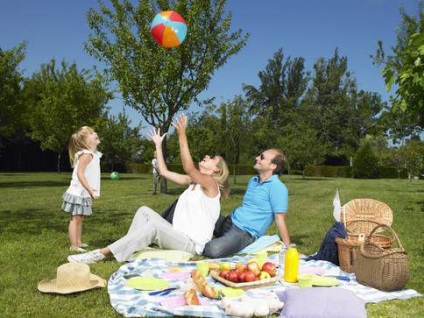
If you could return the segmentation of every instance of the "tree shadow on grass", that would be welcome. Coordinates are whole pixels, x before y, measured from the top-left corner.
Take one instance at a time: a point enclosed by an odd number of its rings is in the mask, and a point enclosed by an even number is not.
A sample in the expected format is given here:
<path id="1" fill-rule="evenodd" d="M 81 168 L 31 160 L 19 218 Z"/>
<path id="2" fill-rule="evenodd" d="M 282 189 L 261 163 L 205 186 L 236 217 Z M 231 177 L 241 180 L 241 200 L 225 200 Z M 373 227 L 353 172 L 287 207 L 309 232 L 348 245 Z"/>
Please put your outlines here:
<path id="1" fill-rule="evenodd" d="M 46 231 L 61 233 L 66 233 L 69 220 L 69 215 L 62 211 L 58 211 L 57 213 L 48 212 L 38 209 L 28 209 L 20 212 L 2 211 L 0 215 L 0 226 L 2 234 L 8 234 L 12 233 L 17 234 L 23 234 L 34 235 L 41 234 Z M 122 213 L 122 211 L 107 211 L 107 213 L 103 212 L 101 217 L 89 216 L 84 220 L 84 224 L 89 222 L 90 226 L 99 227 L 105 226 L 105 223 L 112 227 L 114 224 L 118 224 L 125 219 L 132 219 L 134 212 Z M 102 213 L 97 211 L 94 213 Z"/>
<path id="2" fill-rule="evenodd" d="M 42 187 L 65 187 L 69 184 L 68 180 L 67 182 L 55 181 L 23 181 L 21 182 L 0 182 L 0 188 L 5 188 L 3 189 L 10 188 L 23 188 Z"/>

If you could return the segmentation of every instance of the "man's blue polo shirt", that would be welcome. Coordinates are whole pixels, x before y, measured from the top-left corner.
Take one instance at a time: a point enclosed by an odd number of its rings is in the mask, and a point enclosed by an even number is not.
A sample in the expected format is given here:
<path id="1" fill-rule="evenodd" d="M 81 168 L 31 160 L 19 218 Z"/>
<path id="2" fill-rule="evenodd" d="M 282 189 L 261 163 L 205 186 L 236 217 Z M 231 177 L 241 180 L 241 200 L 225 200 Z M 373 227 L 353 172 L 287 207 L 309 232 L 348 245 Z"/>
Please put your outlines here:
<path id="1" fill-rule="evenodd" d="M 248 186 L 241 205 L 234 210 L 231 216 L 232 223 L 240 229 L 249 233 L 254 237 L 257 238 L 265 234 L 268 228 L 274 220 L 274 213 L 286 213 L 288 209 L 288 191 L 284 183 L 279 180 L 278 175 L 273 175 L 262 183 L 259 182 L 259 176 L 252 177 L 249 181 Z"/>

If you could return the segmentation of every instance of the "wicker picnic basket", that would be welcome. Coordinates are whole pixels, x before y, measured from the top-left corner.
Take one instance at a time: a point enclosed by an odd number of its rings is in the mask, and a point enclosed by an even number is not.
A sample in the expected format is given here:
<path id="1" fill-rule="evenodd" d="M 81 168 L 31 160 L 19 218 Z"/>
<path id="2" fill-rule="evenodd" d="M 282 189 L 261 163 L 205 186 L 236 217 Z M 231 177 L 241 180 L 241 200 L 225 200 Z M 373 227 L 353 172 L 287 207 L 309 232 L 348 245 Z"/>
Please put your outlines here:
<path id="1" fill-rule="evenodd" d="M 393 219 L 393 213 L 390 207 L 385 203 L 377 200 L 366 198 L 362 198 L 358 199 L 354 199 L 348 202 L 342 207 L 341 216 L 344 224 L 346 225 L 352 221 L 357 220 L 368 220 L 387 225 L 391 226 Z M 353 233 L 370 233 L 374 226 L 363 222 L 365 223 L 361 223 L 351 224 L 351 229 Z"/>
<path id="2" fill-rule="evenodd" d="M 364 242 L 368 238 L 370 234 L 378 225 L 382 224 L 390 226 L 392 224 L 386 224 L 371 220 L 366 220 L 359 219 L 350 221 L 346 224 L 347 239 L 353 241 L 360 241 Z M 371 241 L 377 245 L 384 248 L 388 248 L 393 244 L 394 238 L 390 231 L 386 231 L 383 229 L 377 229 L 380 233 L 372 235 Z"/>
<path id="3" fill-rule="evenodd" d="M 394 230 L 389 226 L 381 224 L 376 227 L 365 241 L 359 248 L 359 252 L 355 261 L 354 268 L 357 281 L 361 284 L 385 291 L 391 291 L 400 290 L 405 286 L 409 279 L 409 266 L 407 254 Z M 386 249 L 379 246 L 372 242 L 372 238 L 379 229 L 384 229 L 390 231 L 395 239 L 394 245 L 398 246 Z"/>
<path id="4" fill-rule="evenodd" d="M 372 199 L 363 198 L 351 200 L 342 207 L 342 219 L 345 225 L 347 236 L 346 238 L 337 238 L 336 241 L 338 252 L 340 268 L 347 272 L 353 272 L 355 260 L 359 252 L 359 248 L 368 237 L 371 232 L 379 225 L 382 224 L 390 226 L 394 217 L 392 211 L 388 205 L 380 201 Z M 383 248 L 389 248 L 395 238 L 382 229 L 377 230 L 385 233 L 374 234 L 372 238 L 372 242 Z"/>
<path id="5" fill-rule="evenodd" d="M 336 238 L 336 242 L 338 250 L 339 264 L 340 267 L 343 271 L 351 273 L 354 272 L 354 263 L 356 259 L 359 252 L 359 247 L 363 244 L 363 240 L 352 240 L 340 238 Z"/>

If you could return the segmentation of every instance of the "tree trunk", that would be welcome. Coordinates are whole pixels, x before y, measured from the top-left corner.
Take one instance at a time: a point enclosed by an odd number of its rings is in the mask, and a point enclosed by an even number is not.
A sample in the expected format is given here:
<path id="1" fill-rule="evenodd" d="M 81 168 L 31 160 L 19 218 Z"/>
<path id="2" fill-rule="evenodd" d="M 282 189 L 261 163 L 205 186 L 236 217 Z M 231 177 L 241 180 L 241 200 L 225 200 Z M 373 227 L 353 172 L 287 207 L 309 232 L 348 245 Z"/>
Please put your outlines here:
<path id="1" fill-rule="evenodd" d="M 166 165 L 167 163 L 167 136 L 165 136 L 162 143 L 162 149 L 163 155 L 165 162 Z M 160 186 L 160 193 L 162 194 L 166 194 L 167 192 L 167 181 L 166 179 L 162 177 L 161 179 Z"/>
<path id="2" fill-rule="evenodd" d="M 58 173 L 62 172 L 60 170 L 60 164 L 61 154 L 59 151 L 57 159 L 57 173 Z"/>

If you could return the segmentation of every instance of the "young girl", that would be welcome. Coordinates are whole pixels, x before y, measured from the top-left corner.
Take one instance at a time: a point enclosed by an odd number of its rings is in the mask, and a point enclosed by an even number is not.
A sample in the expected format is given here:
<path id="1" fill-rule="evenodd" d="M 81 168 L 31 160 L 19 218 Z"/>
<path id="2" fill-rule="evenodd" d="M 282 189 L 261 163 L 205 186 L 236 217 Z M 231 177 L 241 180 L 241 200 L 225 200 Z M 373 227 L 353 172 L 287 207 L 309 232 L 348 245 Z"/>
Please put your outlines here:
<path id="1" fill-rule="evenodd" d="M 62 208 L 71 215 L 68 231 L 71 246 L 69 251 L 80 252 L 85 252 L 86 244 L 82 243 L 81 237 L 82 235 L 82 223 L 85 216 L 92 214 L 92 199 L 97 199 L 100 195 L 100 159 L 102 154 L 96 150 L 100 142 L 98 135 L 91 127 L 84 126 L 71 136 L 68 147 L 70 160 L 73 170 L 72 179 L 69 187 L 64 194 Z"/>

